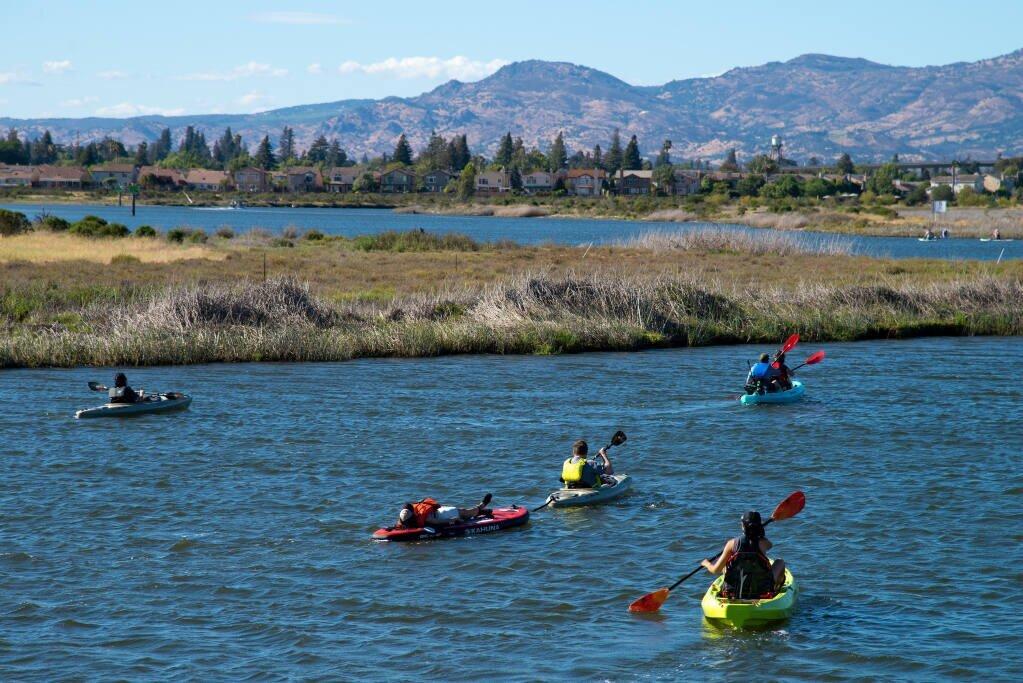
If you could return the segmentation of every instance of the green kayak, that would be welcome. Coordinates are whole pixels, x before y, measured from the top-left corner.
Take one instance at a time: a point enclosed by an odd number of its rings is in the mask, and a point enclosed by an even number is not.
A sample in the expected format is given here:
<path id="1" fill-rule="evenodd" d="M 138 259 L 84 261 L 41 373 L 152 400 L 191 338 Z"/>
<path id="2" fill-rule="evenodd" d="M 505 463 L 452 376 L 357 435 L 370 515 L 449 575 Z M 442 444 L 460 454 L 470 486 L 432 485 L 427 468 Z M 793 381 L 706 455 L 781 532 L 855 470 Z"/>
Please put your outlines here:
<path id="1" fill-rule="evenodd" d="M 702 607 L 705 617 L 713 622 L 723 623 L 738 629 L 759 627 L 788 619 L 791 615 L 797 602 L 798 588 L 790 571 L 786 569 L 785 582 L 781 589 L 774 597 L 754 600 L 734 600 L 721 597 L 720 593 L 724 580 L 723 576 L 718 577 L 707 590 L 702 600 Z"/>
<path id="2" fill-rule="evenodd" d="M 144 400 L 133 403 L 109 403 L 98 407 L 80 410 L 75 413 L 75 417 L 79 419 L 110 417 L 123 417 L 154 413 L 160 413 L 186 409 L 193 399 L 188 395 L 176 392 L 147 396 Z"/>

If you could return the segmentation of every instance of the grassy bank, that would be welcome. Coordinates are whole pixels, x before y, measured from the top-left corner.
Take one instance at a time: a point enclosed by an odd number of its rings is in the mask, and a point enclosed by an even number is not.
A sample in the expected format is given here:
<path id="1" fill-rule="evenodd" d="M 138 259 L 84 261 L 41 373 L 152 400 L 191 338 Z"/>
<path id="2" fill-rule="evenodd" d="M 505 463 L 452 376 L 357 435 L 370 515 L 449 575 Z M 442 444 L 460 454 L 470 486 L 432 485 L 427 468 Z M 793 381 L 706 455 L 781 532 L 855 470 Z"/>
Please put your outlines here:
<path id="1" fill-rule="evenodd" d="M 653 233 L 621 244 L 589 248 L 476 243 L 462 236 L 396 233 L 349 239 L 212 238 L 200 246 L 136 238 L 108 239 L 32 234 L 0 239 L 0 366 L 146 365 L 210 362 L 336 360 L 373 356 L 422 356 L 456 353 L 551 353 L 774 341 L 793 329 L 814 340 L 844 340 L 938 334 L 1020 334 L 1023 329 L 1023 265 L 916 260 L 891 261 L 848 256 L 839 243 L 811 251 L 783 233 L 744 235 L 710 230 L 693 233 Z M 120 258 L 112 245 L 152 241 L 166 252 L 158 258 Z M 61 240 L 49 259 L 30 239 L 47 237 Z"/>

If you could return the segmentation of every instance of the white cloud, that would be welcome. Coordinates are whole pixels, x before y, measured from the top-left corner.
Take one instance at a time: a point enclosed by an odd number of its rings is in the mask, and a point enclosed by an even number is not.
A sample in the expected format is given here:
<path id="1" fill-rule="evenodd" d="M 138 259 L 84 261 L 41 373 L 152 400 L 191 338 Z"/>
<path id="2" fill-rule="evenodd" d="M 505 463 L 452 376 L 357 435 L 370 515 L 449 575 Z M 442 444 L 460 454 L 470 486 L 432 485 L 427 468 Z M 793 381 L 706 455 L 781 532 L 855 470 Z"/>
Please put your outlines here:
<path id="1" fill-rule="evenodd" d="M 116 117 L 127 117 L 145 115 L 153 115 L 157 114 L 167 116 L 172 116 L 184 114 L 184 109 L 178 108 L 170 109 L 123 102 L 118 104 L 99 108 L 95 111 L 95 115 L 99 116 Z"/>
<path id="2" fill-rule="evenodd" d="M 128 74 L 122 71 L 118 70 L 107 70 L 107 71 L 98 72 L 97 76 L 102 79 L 107 80 L 118 80 L 127 78 Z"/>
<path id="3" fill-rule="evenodd" d="M 322 74 L 322 65 L 319 63 L 310 63 L 307 68 L 307 72 L 311 74 Z"/>
<path id="4" fill-rule="evenodd" d="M 244 95 L 237 100 L 240 105 L 251 106 L 262 102 L 269 101 L 273 99 L 271 96 L 256 91 L 252 91 Z"/>
<path id="5" fill-rule="evenodd" d="M 43 62 L 43 71 L 47 73 L 60 74 L 70 70 L 72 66 L 72 62 L 69 60 L 60 60 L 56 61 L 47 61 Z"/>
<path id="6" fill-rule="evenodd" d="M 470 80 L 484 77 L 511 62 L 501 59 L 495 59 L 488 61 L 472 60 L 463 56 L 457 56 L 446 59 L 438 57 L 419 57 L 391 58 L 378 62 L 370 63 L 362 63 L 354 61 L 346 61 L 337 68 L 341 74 L 361 73 L 372 75 L 382 75 L 404 79 L 413 78 L 453 78 L 463 80 Z"/>
<path id="7" fill-rule="evenodd" d="M 186 75 L 178 78 L 179 80 L 196 81 L 231 81 L 251 77 L 283 77 L 288 74 L 288 70 L 284 68 L 274 67 L 272 65 L 251 61 L 226 72 L 204 72 Z"/>
<path id="8" fill-rule="evenodd" d="M 25 77 L 23 74 L 15 72 L 0 72 L 0 85 L 20 85 L 39 86 L 42 84 Z"/>
<path id="9" fill-rule="evenodd" d="M 296 25 L 329 25 L 348 24 L 347 20 L 335 15 L 297 11 L 272 11 L 259 13 L 252 15 L 251 20 L 261 23 Z"/>
<path id="10" fill-rule="evenodd" d="M 74 98 L 63 101 L 59 104 L 63 107 L 80 107 L 98 101 L 98 98 L 93 96 L 86 96 L 81 98 Z"/>

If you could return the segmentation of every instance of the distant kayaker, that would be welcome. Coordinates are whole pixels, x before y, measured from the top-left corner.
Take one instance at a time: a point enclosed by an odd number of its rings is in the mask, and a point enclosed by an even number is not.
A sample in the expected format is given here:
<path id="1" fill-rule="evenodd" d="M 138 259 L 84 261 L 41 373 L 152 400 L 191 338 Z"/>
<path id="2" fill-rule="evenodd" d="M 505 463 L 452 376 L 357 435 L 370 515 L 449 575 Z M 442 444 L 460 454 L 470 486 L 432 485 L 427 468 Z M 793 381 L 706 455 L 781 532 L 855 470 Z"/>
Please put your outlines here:
<path id="1" fill-rule="evenodd" d="M 127 383 L 126 375 L 122 372 L 118 372 L 115 376 L 114 381 L 114 386 L 108 389 L 109 403 L 119 404 L 122 403 L 133 403 L 137 402 L 143 398 L 143 393 L 134 391 Z"/>
<path id="2" fill-rule="evenodd" d="M 943 228 L 941 232 L 941 238 L 944 239 L 949 239 L 950 237 L 950 232 L 947 228 Z"/>
<path id="3" fill-rule="evenodd" d="M 779 352 L 776 356 L 773 366 L 777 374 L 776 380 L 781 389 L 786 391 L 792 389 L 793 385 L 791 379 L 791 369 L 785 364 L 785 352 Z"/>
<path id="4" fill-rule="evenodd" d="M 701 565 L 714 575 L 724 574 L 723 594 L 738 599 L 748 599 L 762 597 L 775 591 L 784 583 L 785 565 L 783 559 L 777 559 L 772 562 L 767 556 L 767 552 L 772 548 L 772 543 L 766 538 L 761 517 L 757 511 L 749 511 L 742 516 L 741 521 L 742 535 L 726 542 L 722 552 L 715 561 L 703 560 Z"/>
<path id="5" fill-rule="evenodd" d="M 578 440 L 572 446 L 572 456 L 564 461 L 561 480 L 568 488 L 599 488 L 605 481 L 603 477 L 613 475 L 613 466 L 606 453 L 606 448 L 601 448 L 597 454 L 600 459 L 587 459 L 588 451 L 588 443 L 584 440 Z"/>
<path id="6" fill-rule="evenodd" d="M 428 526 L 440 526 L 473 519 L 487 513 L 486 507 L 492 499 L 492 493 L 486 493 L 479 505 L 469 508 L 460 508 L 442 505 L 432 498 L 427 498 L 415 503 L 406 503 L 400 512 L 396 528 L 422 528 Z"/>
<path id="7" fill-rule="evenodd" d="M 925 232 L 924 239 L 929 241 L 932 240 L 936 239 L 936 237 L 933 231 L 929 228 L 927 228 Z"/>
<path id="8" fill-rule="evenodd" d="M 1001 240 L 1001 236 L 1000 231 L 998 228 L 994 229 L 992 235 L 992 239 L 997 241 Z"/>
<path id="9" fill-rule="evenodd" d="M 778 369 L 773 366 L 769 353 L 763 353 L 760 357 L 759 362 L 753 365 L 746 380 L 746 385 L 748 393 L 754 393 L 758 392 L 763 393 L 761 389 L 768 391 L 777 391 L 777 379 L 779 375 Z"/>

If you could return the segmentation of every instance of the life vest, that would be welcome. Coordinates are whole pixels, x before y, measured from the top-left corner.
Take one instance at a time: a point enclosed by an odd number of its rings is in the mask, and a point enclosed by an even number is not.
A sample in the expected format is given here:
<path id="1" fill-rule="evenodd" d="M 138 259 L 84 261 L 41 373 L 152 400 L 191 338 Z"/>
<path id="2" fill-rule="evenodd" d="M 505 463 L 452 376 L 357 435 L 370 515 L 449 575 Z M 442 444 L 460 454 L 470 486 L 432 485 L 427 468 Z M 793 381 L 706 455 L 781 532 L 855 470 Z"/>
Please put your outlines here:
<path id="1" fill-rule="evenodd" d="M 425 527 L 429 516 L 441 506 L 436 500 L 428 497 L 418 502 L 412 504 L 413 512 L 415 516 L 415 527 L 420 528 Z"/>
<path id="2" fill-rule="evenodd" d="M 767 362 L 759 362 L 752 366 L 750 373 L 750 379 L 755 380 L 761 380 L 768 379 L 771 375 L 771 364 Z"/>
<path id="3" fill-rule="evenodd" d="M 561 479 L 571 488 L 592 488 L 597 482 L 597 473 L 591 464 L 584 458 L 580 458 L 574 463 L 573 458 L 569 458 L 564 461 Z"/>
<path id="4" fill-rule="evenodd" d="M 726 597 L 737 599 L 753 599 L 771 597 L 774 593 L 774 580 L 770 561 L 759 548 L 759 543 L 755 544 L 751 542 L 743 535 L 734 539 L 732 553 L 726 562 L 722 594 Z"/>
<path id="5" fill-rule="evenodd" d="M 125 394 L 126 387 L 110 387 L 108 391 L 108 396 L 111 398 L 124 398 Z"/>

